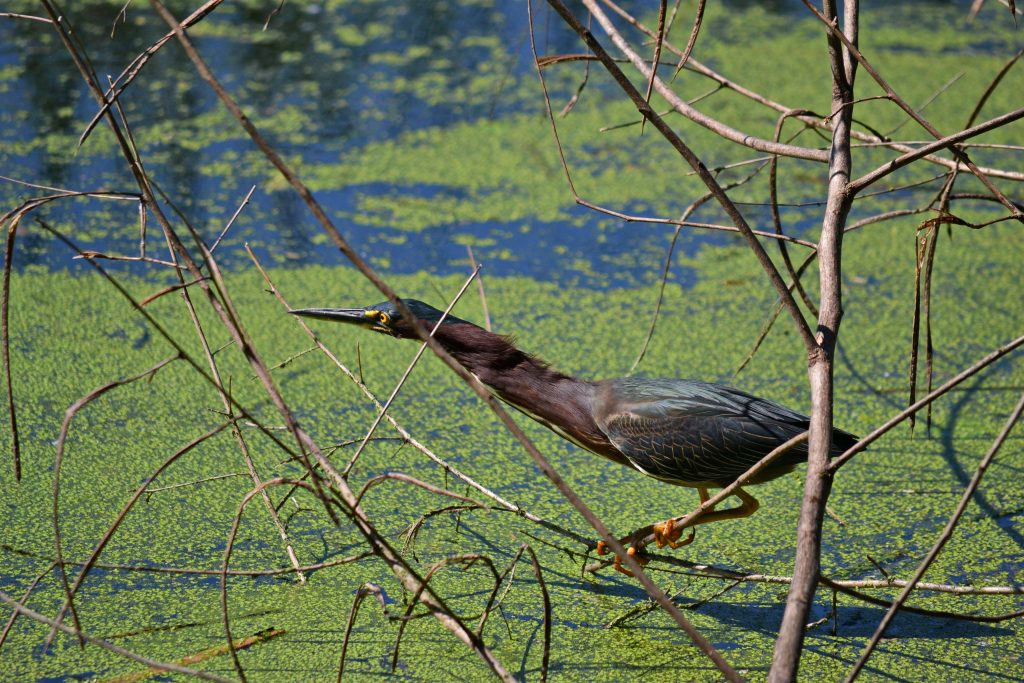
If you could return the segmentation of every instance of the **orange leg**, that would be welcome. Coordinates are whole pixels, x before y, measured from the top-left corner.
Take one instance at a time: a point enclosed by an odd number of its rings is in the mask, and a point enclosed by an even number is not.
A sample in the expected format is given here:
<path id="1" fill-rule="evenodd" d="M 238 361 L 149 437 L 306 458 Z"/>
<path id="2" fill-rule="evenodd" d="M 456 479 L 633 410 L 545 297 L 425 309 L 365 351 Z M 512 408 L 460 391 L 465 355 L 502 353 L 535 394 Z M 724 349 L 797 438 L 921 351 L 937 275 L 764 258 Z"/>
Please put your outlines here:
<path id="1" fill-rule="evenodd" d="M 688 535 L 686 539 L 682 541 L 678 541 L 682 533 L 682 528 L 676 530 L 674 527 L 674 522 L 682 518 L 672 518 L 659 524 L 654 525 L 653 530 L 655 541 L 659 549 L 667 545 L 674 549 L 688 545 L 694 541 L 695 537 L 695 529 L 691 527 Z M 705 503 L 709 499 L 708 490 L 705 488 L 698 487 L 698 491 L 701 504 Z"/>
<path id="2" fill-rule="evenodd" d="M 678 538 L 682 535 L 682 530 L 674 531 L 672 525 L 676 518 L 646 528 L 653 531 L 656 542 L 659 548 L 664 547 L 667 543 L 673 548 L 678 548 L 692 543 L 695 537 L 695 531 L 691 528 L 686 540 L 679 542 Z M 627 553 L 643 566 L 650 562 L 648 558 L 641 552 L 643 545 L 637 546 L 636 537 L 645 535 L 642 529 L 626 537 L 620 539 L 620 543 L 627 548 Z M 616 554 L 612 568 L 624 574 L 633 578 L 633 572 L 622 566 L 622 558 Z M 606 542 L 602 540 L 597 543 L 596 554 L 605 555 L 609 550 Z M 702 504 L 709 499 L 707 489 L 698 488 Z"/>
<path id="3" fill-rule="evenodd" d="M 723 510 L 716 510 L 712 507 L 702 515 L 685 527 L 676 528 L 675 524 L 686 517 L 676 517 L 637 531 L 619 540 L 627 549 L 627 553 L 643 566 L 650 561 L 642 552 L 643 544 L 642 537 L 649 531 L 653 532 L 654 540 L 659 548 L 668 545 L 673 548 L 678 548 L 692 543 L 695 537 L 695 526 L 721 520 L 743 518 L 752 515 L 760 506 L 755 498 L 738 487 L 733 494 L 742 501 L 739 506 Z M 613 565 L 616 570 L 628 576 L 635 575 L 622 565 L 622 559 L 616 555 Z M 603 540 L 598 542 L 596 550 L 598 555 L 605 555 L 609 550 L 607 545 Z M 706 503 L 710 497 L 707 489 L 698 487 L 701 504 Z M 690 529 L 686 540 L 679 541 L 684 528 Z"/>
<path id="4" fill-rule="evenodd" d="M 675 523 L 685 517 L 672 518 L 654 526 L 653 530 L 656 544 L 660 548 L 668 545 L 673 548 L 681 547 L 693 542 L 695 532 L 693 526 L 728 519 L 743 518 L 752 515 L 760 506 L 756 499 L 741 488 L 737 488 L 733 494 L 741 500 L 741 505 L 729 509 L 716 511 L 713 507 L 689 524 L 690 532 L 686 540 L 678 542 L 684 528 L 676 528 Z M 709 498 L 707 488 L 697 488 L 703 505 Z"/>

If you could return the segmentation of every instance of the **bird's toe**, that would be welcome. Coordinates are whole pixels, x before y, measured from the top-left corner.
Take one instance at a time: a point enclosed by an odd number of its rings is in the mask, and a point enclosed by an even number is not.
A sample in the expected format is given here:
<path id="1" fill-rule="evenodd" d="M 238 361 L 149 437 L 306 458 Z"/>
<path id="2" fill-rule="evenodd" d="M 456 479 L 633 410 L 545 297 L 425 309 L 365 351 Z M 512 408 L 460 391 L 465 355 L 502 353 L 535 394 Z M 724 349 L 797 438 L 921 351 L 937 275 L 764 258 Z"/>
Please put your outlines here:
<path id="1" fill-rule="evenodd" d="M 691 526 L 687 538 L 681 541 L 678 540 L 682 534 L 683 528 L 675 528 L 675 522 L 681 518 L 674 518 L 653 526 L 653 533 L 655 542 L 660 549 L 668 544 L 671 548 L 678 548 L 688 545 L 693 542 L 695 535 L 695 530 Z"/>
<path id="2" fill-rule="evenodd" d="M 626 550 L 627 554 L 643 567 L 647 565 L 650 560 L 636 547 L 632 545 L 628 545 Z M 622 557 L 616 554 L 613 563 L 613 568 L 617 571 L 629 577 L 635 577 L 634 573 L 626 567 L 622 565 Z M 596 554 L 601 555 L 606 555 L 609 551 L 609 545 L 603 540 L 597 542 Z M 622 545 L 626 545 L 625 538 Z"/>

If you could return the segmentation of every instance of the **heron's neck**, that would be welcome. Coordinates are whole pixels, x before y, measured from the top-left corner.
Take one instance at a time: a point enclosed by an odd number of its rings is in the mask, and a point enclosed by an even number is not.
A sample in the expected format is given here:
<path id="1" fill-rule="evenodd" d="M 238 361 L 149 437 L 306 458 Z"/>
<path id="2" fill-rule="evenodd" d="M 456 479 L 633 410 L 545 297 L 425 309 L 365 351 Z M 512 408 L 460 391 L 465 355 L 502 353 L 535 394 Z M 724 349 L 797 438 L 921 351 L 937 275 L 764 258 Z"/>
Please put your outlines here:
<path id="1" fill-rule="evenodd" d="M 453 356 L 492 390 L 495 395 L 562 436 L 587 448 L 593 448 L 586 442 L 601 434 L 591 414 L 591 403 L 594 387 L 592 383 L 565 375 L 549 368 L 546 363 L 516 348 L 508 338 L 494 334 L 468 323 L 456 323 L 439 326 L 434 335 Z"/>

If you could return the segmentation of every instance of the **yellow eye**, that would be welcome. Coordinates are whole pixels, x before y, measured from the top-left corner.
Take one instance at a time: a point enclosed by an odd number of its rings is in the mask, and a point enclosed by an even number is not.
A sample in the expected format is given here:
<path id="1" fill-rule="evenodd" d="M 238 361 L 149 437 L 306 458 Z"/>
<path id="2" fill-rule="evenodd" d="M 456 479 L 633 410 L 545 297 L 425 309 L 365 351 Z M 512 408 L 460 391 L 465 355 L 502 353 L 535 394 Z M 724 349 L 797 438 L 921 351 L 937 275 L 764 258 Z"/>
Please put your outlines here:
<path id="1" fill-rule="evenodd" d="M 388 314 L 381 312 L 378 315 L 378 320 L 380 324 L 384 325 L 388 325 L 390 318 Z"/>

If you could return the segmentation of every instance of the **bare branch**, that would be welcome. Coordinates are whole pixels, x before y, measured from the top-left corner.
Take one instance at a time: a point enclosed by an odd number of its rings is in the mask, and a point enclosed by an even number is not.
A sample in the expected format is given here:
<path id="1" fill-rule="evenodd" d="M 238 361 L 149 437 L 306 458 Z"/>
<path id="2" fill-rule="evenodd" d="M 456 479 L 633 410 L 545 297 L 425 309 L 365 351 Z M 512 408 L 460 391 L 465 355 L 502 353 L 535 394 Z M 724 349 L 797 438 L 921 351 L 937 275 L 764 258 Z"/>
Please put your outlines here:
<path id="1" fill-rule="evenodd" d="M 671 79 L 674 80 L 687 64 L 700 31 L 706 6 L 706 0 L 698 0 L 694 20 L 688 40 Z"/>
<path id="2" fill-rule="evenodd" d="M 998 128 L 1024 117 L 1024 108 L 1020 108 L 954 134 L 938 139 L 934 142 L 912 150 L 890 161 L 876 169 L 850 182 L 850 191 L 856 194 L 879 179 L 919 159 L 925 158 L 933 152 L 941 149 L 952 148 L 956 143 Z M 1009 206 L 1011 210 L 1020 213 L 1020 208 L 1010 201 Z M 984 172 L 983 168 L 978 172 Z"/>
<path id="3" fill-rule="evenodd" d="M 754 102 L 782 114 L 794 108 L 784 104 L 776 102 L 718 73 L 691 57 L 688 61 L 686 68 L 705 77 Z M 849 132 L 852 138 L 869 144 L 885 146 L 902 153 L 912 153 L 914 149 L 903 143 L 883 139 L 880 135 L 867 133 L 854 129 Z M 603 0 L 605 4 L 630 24 L 650 37 L 654 38 L 654 31 L 646 27 L 634 17 L 610 0 Z M 991 167 L 978 167 L 988 177 L 1024 181 L 1024 173 Z M 799 120 L 813 128 L 830 130 L 828 122 L 820 117 L 798 116 Z M 923 158 L 931 163 L 951 169 L 957 168 L 958 161 L 929 154 Z M 684 51 L 675 47 L 670 41 L 665 41 L 665 49 L 677 55 L 682 55 Z"/>
<path id="4" fill-rule="evenodd" d="M 764 152 L 819 162 L 828 162 L 828 156 L 825 150 L 815 149 L 773 142 L 735 129 L 713 118 L 694 108 L 676 94 L 666 82 L 654 75 L 652 66 L 629 45 L 594 0 L 584 0 L 584 4 L 616 46 L 629 60 L 645 79 L 651 79 L 657 91 L 672 107 L 678 113 L 718 135 L 737 144 Z M 597 55 L 613 75 L 612 70 L 601 56 L 601 52 L 588 43 L 588 47 Z M 638 109 L 650 120 L 646 113 L 638 104 Z M 612 7 L 614 3 L 605 3 Z"/>
<path id="5" fill-rule="evenodd" d="M 650 121 L 697 173 L 744 237 L 784 302 L 809 353 L 817 345 L 800 310 L 770 258 L 755 237 L 745 219 L 714 177 L 700 160 L 666 122 L 646 104 L 640 94 L 599 43 L 578 21 L 559 0 L 549 0 L 549 3 L 597 56 L 624 93 L 628 95 L 642 115 Z M 629 47 L 594 0 L 584 0 L 585 5 L 620 50 L 629 55 Z M 641 60 L 630 55 L 631 62 L 646 75 Z"/>
<path id="6" fill-rule="evenodd" d="M 56 562 L 60 571 L 61 579 L 66 598 L 66 605 L 70 609 L 75 622 L 76 630 L 81 631 L 81 626 L 73 600 L 74 590 L 69 583 L 64 567 L 60 526 L 60 511 L 59 506 L 61 477 L 60 477 L 66 441 L 71 423 L 78 412 L 94 400 L 111 390 L 144 378 L 150 378 L 163 367 L 180 358 L 177 354 L 159 362 L 147 370 L 131 377 L 113 381 L 95 389 L 76 401 L 66 410 L 56 444 L 56 455 L 53 469 L 52 518 L 56 556 Z M 79 585 L 87 571 L 83 570 L 76 579 L 75 588 Z"/>
<path id="7" fill-rule="evenodd" d="M 910 406 L 901 411 L 874 430 L 860 439 L 856 444 L 840 456 L 833 459 L 829 466 L 830 471 L 834 471 L 841 467 L 853 457 L 905 419 L 985 368 L 1012 351 L 1024 345 L 1024 336 L 1021 336 L 996 349 L 971 366 L 962 371 L 934 390 Z"/>
<path id="8" fill-rule="evenodd" d="M 390 616 L 380 587 L 371 583 L 365 583 L 356 592 L 346 625 L 341 648 L 337 677 L 337 683 L 341 683 L 343 676 L 348 645 L 352 629 L 360 607 L 363 601 L 367 596 L 372 595 L 376 598 L 381 609 L 384 614 Z"/>
<path id="9" fill-rule="evenodd" d="M 943 135 L 901 98 L 867 60 L 851 40 L 835 27 L 834 21 L 821 13 L 807 0 L 802 1 L 825 26 L 829 33 L 830 39 L 840 41 L 853 58 L 865 68 L 879 86 L 884 90 L 891 100 L 934 137 L 938 140 L 945 139 Z M 959 162 L 963 163 L 999 200 L 1005 207 L 1022 222 L 1024 222 L 1024 213 L 1020 212 L 1014 205 L 992 182 L 983 171 L 970 160 L 965 153 L 953 146 L 948 147 Z M 1024 108 L 1015 112 L 1018 118 L 1024 115 Z"/>
<path id="10" fill-rule="evenodd" d="M 799 666 L 809 610 L 819 580 L 822 522 L 833 477 L 828 468 L 833 430 L 833 356 L 842 317 L 841 252 L 845 225 L 854 197 L 848 186 L 852 164 L 851 137 L 856 66 L 844 46 L 856 41 L 859 19 L 859 3 L 855 0 L 846 0 L 844 7 L 846 37 L 837 29 L 827 34 L 832 77 L 832 110 L 838 112 L 832 121 L 833 133 L 828 172 L 828 191 L 817 255 L 819 274 L 820 303 L 815 343 L 808 351 L 808 375 L 811 392 L 811 410 L 808 449 L 808 463 L 797 533 L 793 576 L 767 680 L 772 683 L 795 680 Z M 833 0 L 824 0 L 823 5 L 829 22 L 836 22 L 838 14 Z"/>
<path id="11" fill-rule="evenodd" d="M 847 676 L 846 681 L 850 682 L 856 679 L 891 622 L 917 583 L 923 576 L 951 537 L 954 530 L 979 486 L 986 471 L 1024 411 L 1024 393 L 1020 399 L 1005 424 L 988 451 L 979 463 L 969 484 L 965 489 L 957 506 L 940 535 L 903 590 L 890 606 L 877 627 L 875 632 Z"/>
<path id="12" fill-rule="evenodd" d="M 552 616 L 551 602 L 538 558 L 530 545 L 524 544 L 525 548 L 530 555 L 533 570 L 541 591 L 544 617 L 543 626 L 543 652 L 541 668 L 541 681 L 546 681 L 548 672 L 550 655 Z"/>

